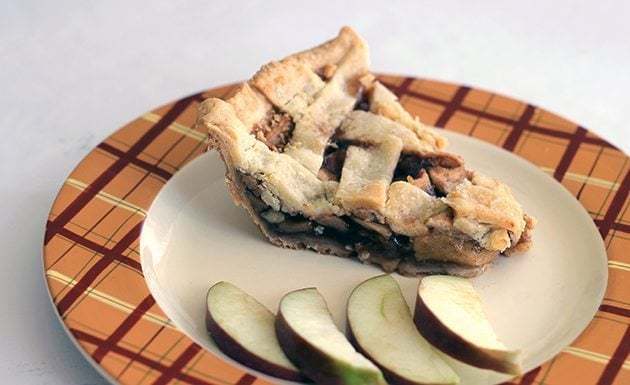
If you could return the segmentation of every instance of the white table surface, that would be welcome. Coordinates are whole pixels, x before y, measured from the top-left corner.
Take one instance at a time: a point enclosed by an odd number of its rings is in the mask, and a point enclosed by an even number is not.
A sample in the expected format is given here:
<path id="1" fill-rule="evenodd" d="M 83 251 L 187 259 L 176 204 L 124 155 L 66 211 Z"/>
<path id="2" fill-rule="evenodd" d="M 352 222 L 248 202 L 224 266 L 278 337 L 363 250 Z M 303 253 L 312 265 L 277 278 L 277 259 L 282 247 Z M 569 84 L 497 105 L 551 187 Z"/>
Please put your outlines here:
<path id="1" fill-rule="evenodd" d="M 495 1 L 428 2 L 420 1 L 317 1 L 299 5 L 297 1 L 203 2 L 181 1 L 47 1 L 5 0 L 0 3 L 0 127 L 2 134 L 0 161 L 2 181 L 0 207 L 2 257 L 5 263 L 0 272 L 0 290 L 5 296 L 0 314 L 0 382 L 19 384 L 102 384 L 106 381 L 86 362 L 67 337 L 53 314 L 42 277 L 41 252 L 44 226 L 48 210 L 65 177 L 90 150 L 115 129 L 140 114 L 167 101 L 213 86 L 249 77 L 262 63 L 331 38 L 344 23 L 354 26 L 370 43 L 374 70 L 401 73 L 465 83 L 517 97 L 572 118 L 628 152 L 630 148 L 630 22 L 630 2 L 624 1 Z"/>

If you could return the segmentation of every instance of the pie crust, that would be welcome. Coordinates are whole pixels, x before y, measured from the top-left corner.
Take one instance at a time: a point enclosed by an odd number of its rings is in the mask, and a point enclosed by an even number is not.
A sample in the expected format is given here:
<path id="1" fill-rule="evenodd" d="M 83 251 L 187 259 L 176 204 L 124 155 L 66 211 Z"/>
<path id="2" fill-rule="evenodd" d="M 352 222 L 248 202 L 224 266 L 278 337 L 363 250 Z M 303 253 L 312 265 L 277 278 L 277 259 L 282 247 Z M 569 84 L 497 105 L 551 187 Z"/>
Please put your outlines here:
<path id="1" fill-rule="evenodd" d="M 474 276 L 481 273 L 496 257 L 526 251 L 530 246 L 534 219 L 525 214 L 507 186 L 499 181 L 467 169 L 459 156 L 446 152 L 447 142 L 435 129 L 424 124 L 407 112 L 392 93 L 369 73 L 368 45 L 350 28 L 344 26 L 336 38 L 316 47 L 266 65 L 226 100 L 209 98 L 200 105 L 198 123 L 209 131 L 210 147 L 218 150 L 226 166 L 226 182 L 234 202 L 245 208 L 271 243 L 288 248 L 309 248 L 321 253 L 350 257 L 407 275 L 444 273 L 462 276 Z"/>

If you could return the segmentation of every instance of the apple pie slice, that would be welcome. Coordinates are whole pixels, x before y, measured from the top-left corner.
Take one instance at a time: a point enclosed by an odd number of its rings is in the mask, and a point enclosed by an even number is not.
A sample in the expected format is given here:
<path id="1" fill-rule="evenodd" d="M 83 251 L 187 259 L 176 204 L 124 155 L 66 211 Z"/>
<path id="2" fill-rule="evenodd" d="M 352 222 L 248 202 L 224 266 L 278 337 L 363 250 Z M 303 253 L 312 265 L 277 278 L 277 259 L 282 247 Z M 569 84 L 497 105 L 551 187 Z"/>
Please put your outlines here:
<path id="1" fill-rule="evenodd" d="M 208 129 L 211 146 L 219 151 L 226 165 L 226 182 L 235 203 L 245 208 L 271 243 L 287 248 L 309 248 L 321 253 L 357 258 L 363 262 L 380 265 L 386 272 L 397 271 L 406 275 L 442 273 L 463 276 L 479 275 L 499 254 L 508 255 L 529 249 L 534 220 L 525 214 L 507 186 L 498 181 L 466 168 L 461 157 L 443 150 L 448 143 L 435 129 L 425 125 L 405 111 L 395 96 L 368 72 L 368 46 L 352 29 L 344 27 L 336 38 L 317 47 L 268 64 L 226 100 L 211 98 L 200 104 L 198 123 Z"/>

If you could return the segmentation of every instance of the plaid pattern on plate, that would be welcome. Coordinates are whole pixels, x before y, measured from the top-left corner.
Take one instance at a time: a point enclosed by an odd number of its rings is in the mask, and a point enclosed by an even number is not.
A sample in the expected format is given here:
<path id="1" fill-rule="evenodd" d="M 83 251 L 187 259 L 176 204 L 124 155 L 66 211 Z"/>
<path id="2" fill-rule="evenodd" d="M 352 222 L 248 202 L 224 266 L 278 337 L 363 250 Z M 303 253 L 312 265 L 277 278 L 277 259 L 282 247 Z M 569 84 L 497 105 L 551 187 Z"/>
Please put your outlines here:
<path id="1" fill-rule="evenodd" d="M 209 96 L 223 97 L 235 87 L 227 86 L 191 96 L 149 112 L 121 128 L 94 149 L 69 176 L 54 203 L 47 222 L 44 249 L 44 265 L 50 294 L 65 325 L 85 352 L 108 374 L 122 384 L 185 384 L 244 385 L 269 383 L 204 350 L 181 332 L 157 306 L 145 283 L 140 266 L 138 246 L 141 227 L 150 204 L 170 177 L 204 150 L 206 134 L 193 128 L 198 103 Z M 426 123 L 475 137 L 510 151 L 532 162 L 564 185 L 584 206 L 598 227 L 607 247 L 609 271 L 609 284 L 603 303 L 592 322 L 577 340 L 552 360 L 511 382 L 515 384 L 573 385 L 578 384 L 630 384 L 630 285 L 630 198 L 630 161 L 627 155 L 582 127 L 540 108 L 482 90 L 423 79 L 381 76 L 381 81 L 397 93 L 406 108 Z"/>

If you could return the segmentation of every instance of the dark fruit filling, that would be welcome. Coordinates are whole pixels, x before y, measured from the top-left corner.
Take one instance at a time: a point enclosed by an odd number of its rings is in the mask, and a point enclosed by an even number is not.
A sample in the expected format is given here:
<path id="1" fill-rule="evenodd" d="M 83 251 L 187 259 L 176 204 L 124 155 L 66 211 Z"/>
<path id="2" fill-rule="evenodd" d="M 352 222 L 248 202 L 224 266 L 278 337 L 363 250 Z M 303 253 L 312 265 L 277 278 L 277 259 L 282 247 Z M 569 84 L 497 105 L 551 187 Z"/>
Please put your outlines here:
<path id="1" fill-rule="evenodd" d="M 252 132 L 256 137 L 259 140 L 263 142 L 272 150 L 278 152 L 283 152 L 286 145 L 290 140 L 294 127 L 294 123 L 290 116 L 287 114 L 274 109 L 272 112 L 271 110 L 265 119 L 255 125 Z"/>
<path id="2" fill-rule="evenodd" d="M 366 112 L 370 110 L 370 105 L 368 97 L 365 93 L 362 93 L 356 104 L 354 108 L 354 110 L 359 110 L 366 111 Z"/>

